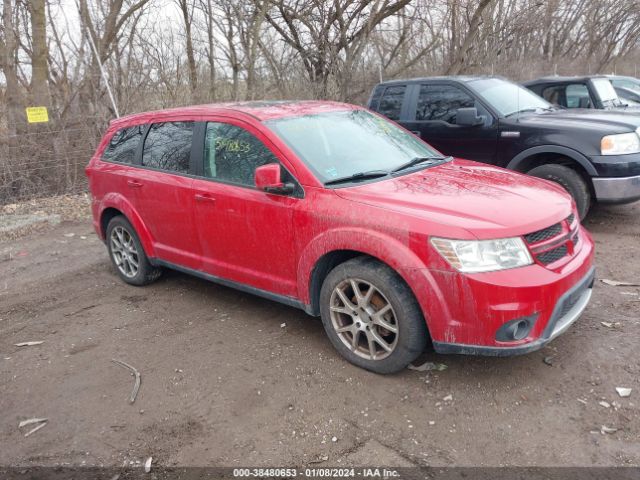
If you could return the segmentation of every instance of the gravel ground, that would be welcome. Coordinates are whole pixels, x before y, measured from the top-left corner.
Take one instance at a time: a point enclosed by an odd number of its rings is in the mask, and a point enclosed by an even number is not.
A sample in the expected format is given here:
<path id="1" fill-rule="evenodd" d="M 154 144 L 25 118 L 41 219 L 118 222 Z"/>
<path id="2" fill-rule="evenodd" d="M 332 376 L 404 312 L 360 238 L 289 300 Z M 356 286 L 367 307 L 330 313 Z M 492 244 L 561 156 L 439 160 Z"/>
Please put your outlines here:
<path id="1" fill-rule="evenodd" d="M 91 214 L 90 207 L 90 197 L 85 193 L 73 195 L 64 195 L 30 200 L 28 201 L 0 206 L 0 241 L 16 239 L 32 233 L 46 231 L 50 226 L 58 224 L 62 221 L 72 221 L 87 220 Z"/>
<path id="2" fill-rule="evenodd" d="M 613 287 L 597 281 L 592 302 L 580 320 L 568 332 L 541 351 L 515 358 L 486 358 L 425 354 L 421 360 L 447 364 L 445 371 L 422 373 L 408 370 L 393 376 L 378 376 L 345 363 L 332 349 L 318 321 L 295 309 L 170 271 L 155 284 L 140 289 L 120 282 L 109 264 L 105 248 L 92 231 L 84 197 L 2 211 L 9 216 L 41 211 L 46 215 L 60 215 L 60 223 L 20 232 L 0 243 L 0 465 L 120 465 L 153 456 L 155 465 L 236 466 L 446 465 L 467 466 L 482 465 L 605 466 L 640 465 L 640 356 L 640 287 Z M 597 277 L 640 283 L 640 205 L 596 209 L 586 223 L 597 241 Z M 134 378 L 110 359 L 120 359 L 138 368 L 143 383 L 134 405 L 128 402 Z M 48 425 L 26 438 L 17 423 L 31 417 L 48 417 Z M 620 398 L 615 387 L 633 388 L 629 398 Z M 41 345 L 17 347 L 15 343 L 42 340 Z M 73 204 L 66 213 L 58 209 Z"/>

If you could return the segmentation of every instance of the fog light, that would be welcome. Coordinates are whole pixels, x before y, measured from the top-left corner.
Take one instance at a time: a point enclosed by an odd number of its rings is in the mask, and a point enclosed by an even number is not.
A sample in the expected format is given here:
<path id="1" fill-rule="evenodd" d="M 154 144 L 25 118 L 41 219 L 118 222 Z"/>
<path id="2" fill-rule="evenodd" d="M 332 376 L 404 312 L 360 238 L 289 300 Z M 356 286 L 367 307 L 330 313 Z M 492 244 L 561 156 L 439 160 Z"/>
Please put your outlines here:
<path id="1" fill-rule="evenodd" d="M 527 337 L 539 315 L 534 313 L 533 315 L 512 320 L 502 325 L 496 333 L 495 337 L 497 341 L 508 342 L 521 340 Z"/>

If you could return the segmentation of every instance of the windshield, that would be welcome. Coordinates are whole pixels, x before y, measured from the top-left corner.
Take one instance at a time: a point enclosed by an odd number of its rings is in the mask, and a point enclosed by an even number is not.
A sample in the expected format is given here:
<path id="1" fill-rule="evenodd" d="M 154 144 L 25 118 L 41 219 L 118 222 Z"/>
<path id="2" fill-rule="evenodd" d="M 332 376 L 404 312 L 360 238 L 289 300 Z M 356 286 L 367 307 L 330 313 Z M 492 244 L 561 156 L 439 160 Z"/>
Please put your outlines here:
<path id="1" fill-rule="evenodd" d="M 504 116 L 512 115 L 518 112 L 527 111 L 534 111 L 540 109 L 553 109 L 552 105 L 529 90 L 510 82 L 496 78 L 489 78 L 470 81 L 467 85 L 479 95 L 485 99 L 488 103 Z"/>
<path id="2" fill-rule="evenodd" d="M 369 172 L 380 172 L 384 175 L 418 157 L 442 157 L 439 153 L 411 134 L 385 119 L 364 110 L 350 110 L 271 120 L 266 123 L 311 169 L 323 184 L 336 179 Z"/>
<path id="3" fill-rule="evenodd" d="M 621 87 L 630 89 L 640 91 L 640 81 L 636 79 L 632 78 L 621 77 L 611 78 L 611 83 L 616 87 Z"/>
<path id="4" fill-rule="evenodd" d="M 600 99 L 604 103 L 622 103 L 619 98 L 614 88 L 609 79 L 605 78 L 596 78 L 592 79 L 592 83 Z"/>

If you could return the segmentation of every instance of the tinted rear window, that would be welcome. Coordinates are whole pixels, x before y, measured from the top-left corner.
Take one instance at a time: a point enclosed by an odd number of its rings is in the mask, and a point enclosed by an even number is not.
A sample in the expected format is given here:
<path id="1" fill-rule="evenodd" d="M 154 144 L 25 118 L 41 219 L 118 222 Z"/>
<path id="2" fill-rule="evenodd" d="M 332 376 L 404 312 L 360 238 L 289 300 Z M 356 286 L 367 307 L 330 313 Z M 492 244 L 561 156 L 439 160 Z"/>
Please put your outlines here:
<path id="1" fill-rule="evenodd" d="M 378 108 L 380 99 L 384 90 L 384 86 L 377 86 L 372 93 L 369 103 L 369 107 L 373 110 L 377 110 Z"/>
<path id="2" fill-rule="evenodd" d="M 153 124 L 150 129 L 145 141 L 142 158 L 142 165 L 164 170 L 181 173 L 189 173 L 190 153 L 191 151 L 194 122 L 168 122 Z"/>
<path id="3" fill-rule="evenodd" d="M 135 154 L 142 136 L 144 126 L 135 126 L 118 130 L 113 136 L 110 141 L 102 156 L 102 160 L 128 164 L 132 164 L 135 158 Z"/>
<path id="4" fill-rule="evenodd" d="M 386 88 L 379 103 L 378 112 L 392 120 L 398 120 L 400 117 L 401 110 L 406 89 L 406 86 L 402 85 L 403 86 L 394 86 Z"/>

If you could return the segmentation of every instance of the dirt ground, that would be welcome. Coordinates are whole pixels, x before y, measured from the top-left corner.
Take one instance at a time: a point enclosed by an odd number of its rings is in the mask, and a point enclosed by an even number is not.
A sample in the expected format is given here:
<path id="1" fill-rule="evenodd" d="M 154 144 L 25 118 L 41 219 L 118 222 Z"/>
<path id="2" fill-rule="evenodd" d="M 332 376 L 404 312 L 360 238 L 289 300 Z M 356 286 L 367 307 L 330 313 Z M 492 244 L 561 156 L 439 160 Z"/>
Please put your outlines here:
<path id="1" fill-rule="evenodd" d="M 156 284 L 138 289 L 119 281 L 109 263 L 106 251 L 87 219 L 63 220 L 59 223 L 0 243 L 0 465 L 116 465 L 140 462 L 152 455 L 156 466 L 320 466 L 324 465 L 455 466 L 541 465 L 545 466 L 640 465 L 640 288 L 610 286 L 597 281 L 593 300 L 583 316 L 570 330 L 542 351 L 515 358 L 486 358 L 425 354 L 421 360 L 447 364 L 445 371 L 422 373 L 408 370 L 392 376 L 380 376 L 358 369 L 340 358 L 325 337 L 320 322 L 295 309 L 174 272 L 167 272 Z M 585 223 L 597 241 L 597 276 L 640 283 L 640 202 L 629 206 L 598 208 Z M 134 405 L 127 403 L 134 379 L 110 359 L 123 360 L 141 371 L 142 385 Z M 46 416 L 48 425 L 25 438 L 28 428 L 18 429 L 20 420 Z M 614 387 L 633 387 L 630 398 L 620 398 Z M 14 343 L 43 340 L 42 345 L 17 347 Z M 601 433 L 602 426 L 618 429 L 613 433 Z"/>

